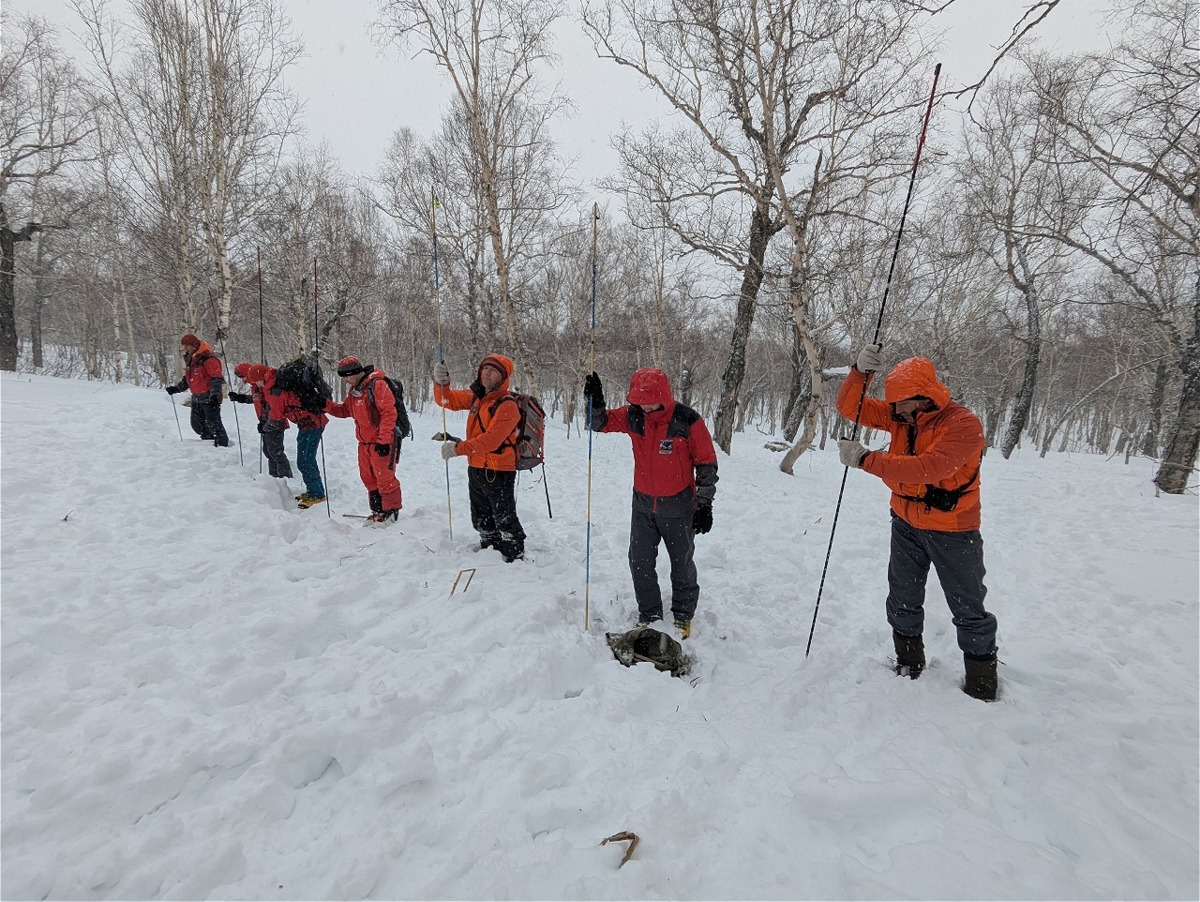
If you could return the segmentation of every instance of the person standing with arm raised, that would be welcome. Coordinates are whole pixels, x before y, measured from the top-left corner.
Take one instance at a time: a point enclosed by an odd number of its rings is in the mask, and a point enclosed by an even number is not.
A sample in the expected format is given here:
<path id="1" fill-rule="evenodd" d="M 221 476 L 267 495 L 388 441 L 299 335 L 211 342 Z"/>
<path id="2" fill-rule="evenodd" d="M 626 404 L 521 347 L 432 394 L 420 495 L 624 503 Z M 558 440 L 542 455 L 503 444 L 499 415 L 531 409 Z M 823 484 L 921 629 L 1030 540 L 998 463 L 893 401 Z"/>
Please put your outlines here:
<path id="1" fill-rule="evenodd" d="M 440 407 L 452 410 L 468 410 L 466 440 L 444 440 L 441 457 L 446 460 L 465 455 L 468 460 L 468 483 L 472 522 L 480 537 L 480 549 L 496 548 L 507 563 L 523 558 L 526 535 L 516 512 L 515 486 L 517 471 L 517 450 L 515 442 L 521 415 L 517 401 L 508 390 L 514 366 L 510 358 L 497 354 L 488 354 L 478 365 L 475 382 L 467 389 L 451 389 L 449 370 L 443 361 L 436 364 L 434 371 L 434 400 Z"/>
<path id="2" fill-rule="evenodd" d="M 602 433 L 619 432 L 630 435 L 634 459 L 634 476 L 629 561 L 638 607 L 638 625 L 663 619 L 663 604 L 656 569 L 658 546 L 665 543 L 671 566 L 671 608 L 676 628 L 684 639 L 689 637 L 700 593 L 694 557 L 695 535 L 709 533 L 713 524 L 713 503 L 718 479 L 716 454 L 708 427 L 695 410 L 674 400 L 668 375 L 659 369 L 643 368 L 632 374 L 627 395 L 628 405 L 611 410 L 606 407 L 601 380 L 595 372 L 585 378 L 584 395 L 591 411 L 591 430 Z"/>

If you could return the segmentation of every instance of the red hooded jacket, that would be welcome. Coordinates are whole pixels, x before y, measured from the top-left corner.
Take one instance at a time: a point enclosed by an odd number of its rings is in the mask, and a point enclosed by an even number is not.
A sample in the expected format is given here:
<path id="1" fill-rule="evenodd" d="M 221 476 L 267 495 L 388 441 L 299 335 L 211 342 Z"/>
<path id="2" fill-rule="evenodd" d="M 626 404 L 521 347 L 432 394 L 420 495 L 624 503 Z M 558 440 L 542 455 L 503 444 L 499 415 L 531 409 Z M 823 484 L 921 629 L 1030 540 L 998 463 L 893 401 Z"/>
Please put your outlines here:
<path id="1" fill-rule="evenodd" d="M 881 478 L 892 490 L 891 511 L 916 528 L 945 532 L 977 531 L 981 522 L 979 468 L 986 443 L 981 422 L 969 409 L 952 401 L 950 391 L 937 377 L 935 366 L 926 358 L 916 357 L 900 361 L 885 378 L 885 400 L 866 398 L 859 421 L 864 427 L 889 431 L 892 440 L 887 451 L 872 451 L 863 460 L 862 469 Z M 848 418 L 853 418 L 870 379 L 853 367 L 841 386 L 837 400 L 838 410 Z M 949 490 L 967 486 L 953 511 L 940 511 L 913 499 L 923 497 L 927 485 Z M 928 398 L 935 404 L 934 410 L 917 412 L 915 425 L 895 420 L 893 404 L 919 396 Z"/>
<path id="2" fill-rule="evenodd" d="M 708 428 L 696 411 L 674 401 L 668 375 L 659 369 L 643 368 L 632 374 L 627 399 L 630 405 L 610 410 L 593 411 L 592 430 L 599 432 L 621 432 L 630 435 L 634 459 L 634 491 L 650 499 L 649 509 L 658 510 L 662 500 L 693 491 L 696 504 L 712 504 L 718 478 L 716 453 Z M 661 404 L 662 408 L 648 413 L 641 410 L 640 404 Z"/>
<path id="3" fill-rule="evenodd" d="M 292 394 L 276 387 L 275 382 L 278 370 L 276 368 L 263 366 L 263 387 L 261 391 L 261 403 L 266 410 L 260 409 L 260 404 L 256 402 L 256 407 L 261 421 L 271 423 L 274 428 L 280 431 L 286 430 L 289 426 L 287 413 L 288 397 Z"/>
<path id="4" fill-rule="evenodd" d="M 193 395 L 208 395 L 215 392 L 219 397 L 224 380 L 221 363 L 208 343 L 202 341 L 193 353 L 187 357 L 185 375 L 178 387 L 182 388 L 184 383 Z"/>

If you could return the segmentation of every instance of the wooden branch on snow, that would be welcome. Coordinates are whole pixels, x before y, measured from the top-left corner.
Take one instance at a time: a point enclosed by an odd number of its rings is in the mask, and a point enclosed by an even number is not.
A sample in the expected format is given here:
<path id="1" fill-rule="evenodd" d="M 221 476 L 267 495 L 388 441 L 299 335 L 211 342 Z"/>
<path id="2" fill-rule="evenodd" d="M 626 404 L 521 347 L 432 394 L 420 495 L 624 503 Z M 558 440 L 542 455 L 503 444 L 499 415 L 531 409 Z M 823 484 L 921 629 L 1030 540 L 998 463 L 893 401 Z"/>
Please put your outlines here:
<path id="1" fill-rule="evenodd" d="M 620 868 L 631 859 L 636 848 L 639 842 L 639 838 L 634 832 L 624 831 L 612 835 L 602 840 L 600 844 L 602 846 L 610 842 L 623 841 L 629 841 L 629 845 L 622 858 L 618 866 Z"/>

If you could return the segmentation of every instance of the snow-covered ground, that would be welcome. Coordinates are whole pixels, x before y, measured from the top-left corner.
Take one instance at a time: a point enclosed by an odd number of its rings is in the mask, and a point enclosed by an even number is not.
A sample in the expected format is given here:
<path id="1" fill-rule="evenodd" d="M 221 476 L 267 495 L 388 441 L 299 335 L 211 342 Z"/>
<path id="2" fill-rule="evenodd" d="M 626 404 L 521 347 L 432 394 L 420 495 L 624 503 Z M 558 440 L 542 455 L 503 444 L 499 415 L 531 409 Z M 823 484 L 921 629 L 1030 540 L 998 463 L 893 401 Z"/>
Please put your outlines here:
<path id="1" fill-rule="evenodd" d="M 1001 700 L 985 705 L 959 692 L 962 665 L 942 595 L 932 579 L 926 639 L 932 666 L 918 682 L 892 676 L 886 619 L 887 491 L 876 478 L 850 472 L 811 655 L 804 653 L 842 471 L 834 449 L 807 454 L 788 478 L 758 434 L 741 434 L 721 464 L 714 532 L 697 540 L 702 595 L 690 649 L 697 661 L 690 682 L 614 661 L 603 632 L 628 628 L 635 614 L 625 556 L 632 463 L 626 437 L 595 436 L 592 467 L 591 630 L 583 631 L 588 441 L 553 423 L 549 437 L 550 520 L 541 483 L 526 475 L 518 488 L 530 559 L 506 566 L 494 552 L 473 553 L 463 460 L 450 467 L 454 539 L 448 536 L 446 472 L 431 436 L 442 417 L 426 410 L 399 464 L 406 506 L 397 525 L 372 530 L 341 514 L 366 512 L 348 421 L 332 421 L 324 449 L 333 509 L 293 510 L 302 483 L 260 476 L 254 431 L 240 408 L 245 455 L 199 442 L 184 425 L 182 443 L 165 393 L 131 387 L 5 374 L 2 383 L 2 893 L 4 898 L 153 899 L 469 898 L 1196 899 L 1200 894 L 1198 835 L 1198 508 L 1196 496 L 1154 498 L 1151 464 L 1084 456 L 988 455 L 982 475 L 989 607 L 1000 619 Z M 617 869 L 626 843 L 598 844 L 620 830 L 641 836 L 633 860 Z M 477 568 L 469 589 L 449 594 L 461 569 Z"/>

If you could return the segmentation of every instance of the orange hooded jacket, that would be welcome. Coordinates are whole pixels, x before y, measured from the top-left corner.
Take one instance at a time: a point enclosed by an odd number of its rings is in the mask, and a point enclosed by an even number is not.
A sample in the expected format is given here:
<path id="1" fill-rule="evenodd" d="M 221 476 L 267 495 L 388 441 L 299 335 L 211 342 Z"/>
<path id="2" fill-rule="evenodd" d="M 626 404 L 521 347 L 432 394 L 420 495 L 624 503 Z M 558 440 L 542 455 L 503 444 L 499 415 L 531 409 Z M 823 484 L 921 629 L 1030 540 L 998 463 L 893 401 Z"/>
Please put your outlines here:
<path id="1" fill-rule="evenodd" d="M 504 355 L 491 354 L 484 357 L 477 369 L 477 381 L 484 365 L 501 370 L 504 376 L 497 388 L 479 398 L 472 389 L 453 389 L 434 383 L 434 400 L 438 405 L 451 410 L 468 410 L 466 439 L 456 445 L 457 454 L 468 456 L 468 466 L 496 471 L 515 471 L 517 458 L 514 441 L 521 414 L 515 399 L 511 404 L 501 403 L 509 393 L 510 379 L 514 370 L 514 363 Z"/>
<path id="2" fill-rule="evenodd" d="M 938 379 L 935 367 L 927 358 L 915 357 L 900 361 L 885 379 L 885 400 L 865 398 L 859 422 L 865 427 L 890 432 L 891 442 L 887 451 L 872 451 L 863 459 L 862 469 L 879 477 L 892 489 L 891 511 L 916 528 L 947 532 L 977 531 L 981 521 L 979 465 L 986 445 L 981 422 L 969 409 L 951 400 L 950 390 Z M 870 379 L 853 367 L 841 386 L 836 404 L 841 415 L 853 419 Z M 940 511 L 921 502 L 907 499 L 923 497 L 927 484 L 950 491 L 969 484 L 953 511 Z M 936 408 L 917 413 L 915 425 L 895 420 L 893 404 L 919 396 L 931 399 Z"/>

